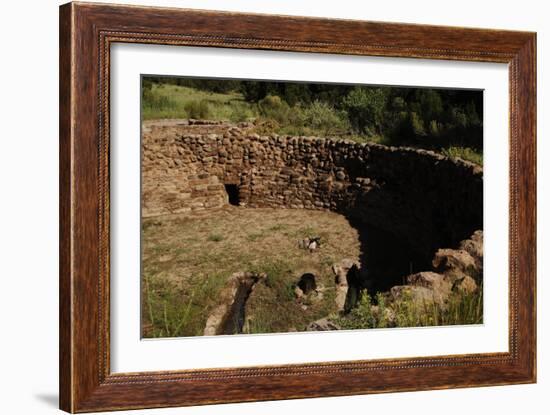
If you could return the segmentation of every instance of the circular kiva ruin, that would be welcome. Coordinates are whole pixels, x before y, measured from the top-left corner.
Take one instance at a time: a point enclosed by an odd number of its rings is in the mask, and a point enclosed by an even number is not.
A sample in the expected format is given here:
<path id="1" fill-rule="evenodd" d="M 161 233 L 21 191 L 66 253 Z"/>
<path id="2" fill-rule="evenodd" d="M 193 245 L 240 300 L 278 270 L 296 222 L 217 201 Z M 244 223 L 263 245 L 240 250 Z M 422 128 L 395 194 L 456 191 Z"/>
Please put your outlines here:
<path id="1" fill-rule="evenodd" d="M 344 215 L 354 227 L 373 226 L 391 235 L 410 248 L 425 266 L 424 272 L 401 275 L 386 284 L 374 281 L 398 298 L 405 285 L 418 293 L 426 296 L 426 290 L 436 290 L 441 296 L 461 283 L 464 288 L 479 286 L 482 272 L 483 171 L 481 167 L 465 161 L 449 158 L 431 151 L 312 137 L 275 135 L 263 136 L 253 133 L 254 124 L 246 123 L 233 124 L 198 120 L 144 122 L 142 142 L 142 213 L 144 217 L 214 210 L 230 204 L 246 208 L 268 207 L 272 208 L 328 210 Z M 342 267 L 335 263 L 336 268 L 361 272 L 361 264 Z M 336 284 L 347 287 L 348 283 L 335 269 Z M 210 323 L 209 334 L 217 331 Z"/>

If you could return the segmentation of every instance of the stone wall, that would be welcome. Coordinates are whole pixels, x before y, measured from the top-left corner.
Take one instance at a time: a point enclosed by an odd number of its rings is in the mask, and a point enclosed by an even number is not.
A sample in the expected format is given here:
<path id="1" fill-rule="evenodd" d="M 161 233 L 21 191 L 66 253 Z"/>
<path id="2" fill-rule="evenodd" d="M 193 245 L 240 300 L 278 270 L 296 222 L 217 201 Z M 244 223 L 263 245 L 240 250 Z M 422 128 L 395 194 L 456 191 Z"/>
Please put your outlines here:
<path id="1" fill-rule="evenodd" d="M 237 125 L 181 120 L 144 123 L 142 143 L 142 204 L 144 217 L 221 208 L 229 202 L 225 184 L 235 184 L 238 188 L 240 205 L 250 207 L 269 207 L 332 210 L 343 214 L 354 220 L 371 224 L 392 233 L 430 255 L 440 246 L 452 246 L 482 227 L 482 203 L 483 173 L 481 168 L 468 162 L 450 159 L 430 151 L 408 148 L 399 148 L 311 137 L 259 136 L 251 132 L 252 125 L 244 123 Z"/>

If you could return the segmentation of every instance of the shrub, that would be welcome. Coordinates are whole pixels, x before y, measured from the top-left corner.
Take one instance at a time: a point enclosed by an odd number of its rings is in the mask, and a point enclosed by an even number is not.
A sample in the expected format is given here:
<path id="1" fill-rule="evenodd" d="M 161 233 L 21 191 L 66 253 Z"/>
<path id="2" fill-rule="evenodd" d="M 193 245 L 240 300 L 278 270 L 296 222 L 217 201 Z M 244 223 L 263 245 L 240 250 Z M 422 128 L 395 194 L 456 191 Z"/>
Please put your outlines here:
<path id="1" fill-rule="evenodd" d="M 207 239 L 208 239 L 208 241 L 218 242 L 223 240 L 224 239 L 223 235 L 219 234 L 210 234 Z"/>
<path id="2" fill-rule="evenodd" d="M 410 128 L 414 136 L 427 136 L 426 132 L 424 128 L 424 124 L 422 118 L 415 112 L 410 112 L 409 114 L 409 118 Z"/>
<path id="3" fill-rule="evenodd" d="M 371 298 L 365 290 L 361 296 L 355 307 L 351 309 L 349 313 L 344 317 L 336 319 L 336 323 L 344 329 L 360 329 L 373 328 L 377 326 L 377 321 L 372 311 Z"/>
<path id="4" fill-rule="evenodd" d="M 482 166 L 483 164 L 483 154 L 480 152 L 475 150 L 468 147 L 461 147 L 451 146 L 441 150 L 444 155 L 448 157 L 454 158 L 458 158 L 475 163 Z"/>
<path id="5" fill-rule="evenodd" d="M 467 115 L 466 114 L 462 108 L 458 107 L 453 107 L 451 110 L 451 118 L 450 122 L 451 126 L 461 127 L 462 128 L 466 128 L 469 124 Z"/>
<path id="6" fill-rule="evenodd" d="M 146 89 L 145 85 L 142 91 L 142 108 L 147 109 L 158 111 L 172 110 L 176 108 L 176 103 L 168 97 L 163 95 L 158 94 L 153 91 L 152 86 L 147 87 Z"/>
<path id="7" fill-rule="evenodd" d="M 187 114 L 187 118 L 202 119 L 208 119 L 210 115 L 210 108 L 207 102 L 203 100 L 197 100 L 191 101 L 185 104 L 184 108 Z"/>
<path id="8" fill-rule="evenodd" d="M 365 291 L 356 306 L 346 315 L 332 315 L 331 318 L 344 329 L 361 329 L 395 327 L 412 327 L 467 324 L 480 324 L 483 320 L 483 291 L 481 286 L 478 291 L 471 293 L 463 293 L 457 292 L 452 294 L 443 307 L 431 301 L 420 302 L 414 299 L 409 293 L 405 292 L 399 301 L 388 302 L 384 293 L 377 293 L 375 298 L 377 305 L 372 305 L 372 299 Z"/>
<path id="9" fill-rule="evenodd" d="M 372 88 L 356 87 L 343 99 L 342 106 L 347 113 L 352 127 L 359 133 L 365 133 L 369 135 L 376 135 L 382 133 L 382 125 L 384 120 L 385 110 L 388 96 L 386 88 Z"/>
<path id="10" fill-rule="evenodd" d="M 241 122 L 250 120 L 255 115 L 249 106 L 245 105 L 244 103 L 236 102 L 231 102 L 231 112 L 229 116 L 231 122 Z"/>
<path id="11" fill-rule="evenodd" d="M 339 132 L 346 132 L 349 128 L 349 124 L 346 115 L 343 111 L 338 111 L 325 102 L 315 101 L 309 106 L 304 108 L 303 113 L 303 124 L 310 127 L 321 135 L 330 135 Z"/>
<path id="12" fill-rule="evenodd" d="M 431 120 L 429 124 L 429 134 L 433 136 L 437 136 L 440 135 L 441 128 L 441 124 L 439 123 L 435 120 Z"/>
<path id="13" fill-rule="evenodd" d="M 275 95 L 267 95 L 266 97 L 259 101 L 258 106 L 260 114 L 265 118 L 272 119 L 276 121 L 281 124 L 285 124 L 289 123 L 290 113 L 290 108 L 286 102 L 282 100 L 279 96 Z"/>
<path id="14" fill-rule="evenodd" d="M 415 96 L 417 102 L 418 102 L 422 118 L 424 122 L 428 122 L 431 120 L 439 119 L 443 112 L 443 102 L 439 91 L 432 89 L 421 89 L 416 91 Z"/>

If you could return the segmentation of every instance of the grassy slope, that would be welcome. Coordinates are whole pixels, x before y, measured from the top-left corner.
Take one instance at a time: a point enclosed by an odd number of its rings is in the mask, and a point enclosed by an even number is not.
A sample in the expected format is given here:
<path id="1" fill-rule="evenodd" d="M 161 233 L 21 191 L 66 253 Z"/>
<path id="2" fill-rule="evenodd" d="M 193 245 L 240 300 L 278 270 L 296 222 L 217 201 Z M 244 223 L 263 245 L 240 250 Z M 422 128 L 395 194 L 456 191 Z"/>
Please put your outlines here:
<path id="1" fill-rule="evenodd" d="M 145 219 L 143 223 L 143 328 L 145 337 L 160 337 L 201 335 L 208 315 L 217 303 L 217 294 L 231 274 L 238 271 L 256 271 L 268 273 L 267 281 L 258 286 L 247 306 L 253 320 L 247 326 L 248 332 L 284 332 L 294 328 L 300 331 L 310 322 L 334 312 L 334 288 L 334 276 L 331 269 L 332 264 L 344 258 L 358 258 L 359 244 L 357 232 L 342 216 L 331 212 L 271 209 L 247 209 L 228 207 L 224 210 L 199 217 L 172 216 Z M 308 305 L 305 311 L 295 299 L 292 288 L 304 272 L 312 272 L 319 276 L 326 289 L 320 301 Z M 323 245 L 319 251 L 312 253 L 297 247 L 298 240 L 315 235 L 321 236 Z"/>
<path id="2" fill-rule="evenodd" d="M 153 98 L 148 102 L 144 102 L 142 110 L 142 118 L 145 120 L 156 119 L 179 118 L 202 118 L 193 113 L 193 104 L 201 102 L 206 102 L 210 111 L 205 118 L 214 119 L 224 119 L 234 121 L 241 121 L 248 116 L 253 117 L 255 113 L 253 111 L 253 105 L 244 101 L 242 94 L 238 93 L 218 94 L 175 85 L 163 84 L 153 84 L 151 94 Z"/>

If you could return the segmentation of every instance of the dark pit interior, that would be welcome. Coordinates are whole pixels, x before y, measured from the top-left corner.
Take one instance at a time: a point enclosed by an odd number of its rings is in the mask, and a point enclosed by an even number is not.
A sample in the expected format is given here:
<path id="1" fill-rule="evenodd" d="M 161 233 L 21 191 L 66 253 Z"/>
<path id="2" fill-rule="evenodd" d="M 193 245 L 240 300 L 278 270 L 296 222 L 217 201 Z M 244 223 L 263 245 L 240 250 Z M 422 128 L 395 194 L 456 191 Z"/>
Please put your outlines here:
<path id="1" fill-rule="evenodd" d="M 366 288 L 371 293 L 387 291 L 393 286 L 405 284 L 404 277 L 413 273 L 431 269 L 431 262 L 434 252 L 428 249 L 420 250 L 418 246 L 411 246 L 405 239 L 401 238 L 386 230 L 364 223 L 354 223 L 358 232 L 361 245 L 361 270 L 349 270 L 356 273 L 352 276 L 348 276 L 348 285 L 355 285 L 362 289 Z"/>
<path id="2" fill-rule="evenodd" d="M 315 275 L 311 273 L 306 273 L 301 276 L 301 277 L 297 285 L 302 290 L 304 294 L 309 294 L 309 293 L 317 288 L 316 283 Z"/>
<path id="3" fill-rule="evenodd" d="M 255 285 L 258 281 L 258 276 L 253 276 L 255 277 L 244 278 L 239 281 L 238 287 L 229 311 L 222 325 L 221 333 L 217 334 L 233 334 L 242 333 L 243 328 L 245 321 L 245 313 L 246 303 Z"/>
<path id="4" fill-rule="evenodd" d="M 239 192 L 237 184 L 225 184 L 225 190 L 228 196 L 228 200 L 229 204 L 235 206 L 239 206 L 240 201 L 239 198 Z"/>

